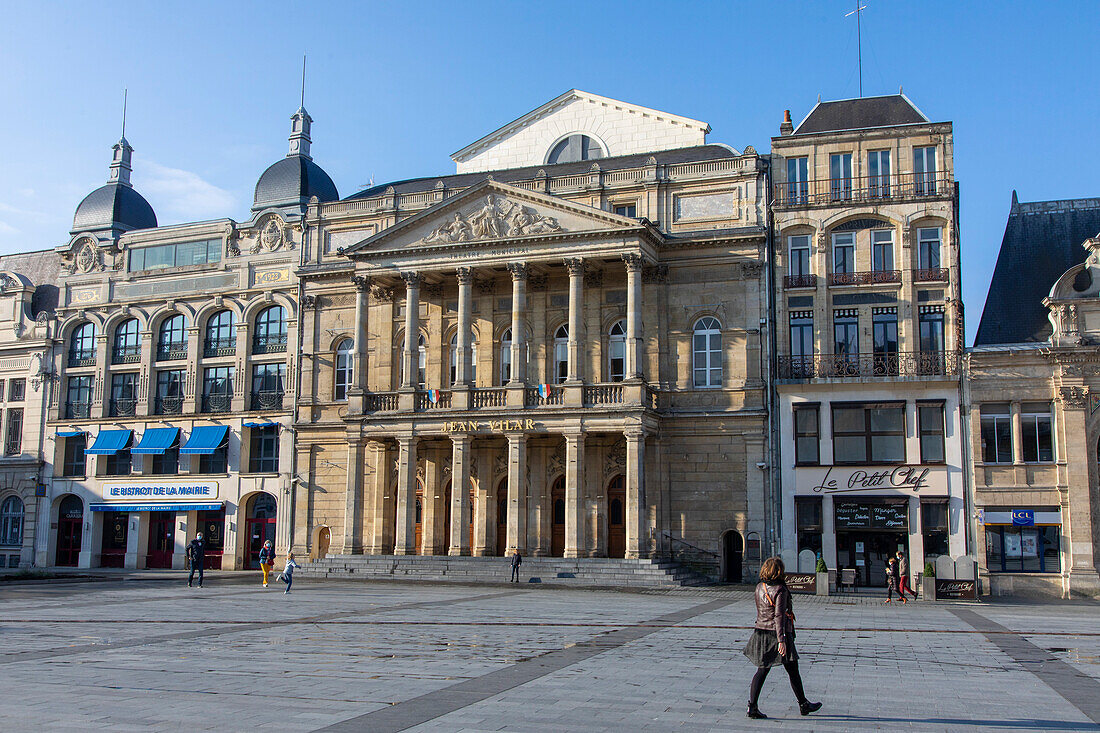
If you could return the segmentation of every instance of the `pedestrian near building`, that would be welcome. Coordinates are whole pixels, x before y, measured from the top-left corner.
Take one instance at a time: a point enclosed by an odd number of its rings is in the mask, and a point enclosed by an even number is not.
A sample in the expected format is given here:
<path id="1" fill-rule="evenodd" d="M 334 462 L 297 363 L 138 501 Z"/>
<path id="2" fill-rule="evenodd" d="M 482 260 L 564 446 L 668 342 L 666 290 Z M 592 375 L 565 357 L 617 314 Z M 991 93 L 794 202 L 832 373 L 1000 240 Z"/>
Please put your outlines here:
<path id="1" fill-rule="evenodd" d="M 899 550 L 897 553 L 899 584 L 898 589 L 899 595 L 904 601 L 907 593 L 912 595 L 915 601 L 917 594 L 910 586 L 910 572 L 908 560 L 905 553 Z"/>
<path id="2" fill-rule="evenodd" d="M 522 562 L 522 558 L 517 548 L 514 553 L 511 559 L 511 582 L 519 582 L 519 573 Z"/>
<path id="3" fill-rule="evenodd" d="M 760 580 L 755 593 L 756 615 L 755 627 L 743 652 L 758 669 L 751 682 L 747 713 L 748 718 L 761 719 L 768 718 L 758 709 L 758 701 L 762 686 L 772 666 L 782 665 L 787 673 L 798 703 L 801 715 L 805 716 L 821 708 L 821 702 L 811 702 L 806 698 L 797 662 L 799 657 L 794 646 L 795 633 L 794 620 L 790 592 L 785 583 L 785 567 L 781 558 L 773 557 L 766 560 L 761 567 Z"/>
<path id="4" fill-rule="evenodd" d="M 900 590 L 899 581 L 899 571 L 897 559 L 894 557 L 890 557 L 887 563 L 886 571 L 887 595 L 886 603 L 891 603 L 894 592 L 897 592 L 903 604 L 908 602 Z"/>
<path id="5" fill-rule="evenodd" d="M 293 553 L 288 552 L 285 567 L 278 577 L 281 580 L 286 583 L 286 587 L 284 594 L 290 593 L 293 577 L 293 569 L 302 567 L 293 560 Z"/>
<path id="6" fill-rule="evenodd" d="M 186 557 L 188 561 L 190 569 L 188 580 L 188 587 L 192 587 L 192 584 L 196 570 L 198 571 L 198 587 L 203 588 L 203 581 L 205 554 L 205 545 L 202 533 L 198 533 L 195 538 L 188 545 Z"/>
<path id="7" fill-rule="evenodd" d="M 275 554 L 270 540 L 266 540 L 258 555 L 258 557 L 263 576 L 263 587 L 268 587 L 268 583 L 269 575 L 274 565 Z"/>

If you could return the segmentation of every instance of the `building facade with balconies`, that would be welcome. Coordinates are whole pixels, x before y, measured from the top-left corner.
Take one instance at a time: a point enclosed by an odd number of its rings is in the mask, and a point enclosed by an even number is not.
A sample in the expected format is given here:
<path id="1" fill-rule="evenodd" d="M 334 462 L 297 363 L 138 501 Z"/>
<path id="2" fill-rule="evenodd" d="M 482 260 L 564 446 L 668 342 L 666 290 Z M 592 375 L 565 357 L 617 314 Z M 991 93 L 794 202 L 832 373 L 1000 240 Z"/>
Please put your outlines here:
<path id="1" fill-rule="evenodd" d="M 952 124 L 931 122 L 906 96 L 896 95 L 817 103 L 797 128 L 787 115 L 771 145 L 773 247 L 775 267 L 774 464 L 773 486 L 782 528 L 782 552 L 792 567 L 811 572 L 814 556 L 821 553 L 829 569 L 853 569 L 862 584 L 883 586 L 886 557 L 900 549 L 909 553 L 914 575 L 935 555 L 968 556 L 966 495 L 959 404 L 959 355 L 964 345 L 960 287 L 957 186 L 954 179 Z"/>
<path id="2" fill-rule="evenodd" d="M 765 363 L 763 256 L 766 238 L 765 161 L 753 151 L 706 144 L 707 124 L 573 90 L 454 154 L 459 173 L 376 186 L 342 201 L 310 205 L 302 268 L 302 368 L 296 433 L 300 483 L 296 484 L 293 549 L 304 554 L 495 555 L 510 553 L 581 558 L 689 555 L 715 575 L 741 580 L 745 546 L 759 548 L 765 533 Z"/>
<path id="3" fill-rule="evenodd" d="M 255 563 L 260 544 L 269 538 L 285 548 L 289 543 L 289 503 L 294 457 L 292 431 L 298 344 L 297 269 L 303 233 L 303 215 L 310 199 L 338 199 L 332 180 L 309 157 L 310 118 L 303 108 L 294 115 L 289 155 L 266 170 L 257 184 L 250 218 L 242 223 L 227 219 L 158 227 L 154 211 L 129 182 L 132 149 L 124 138 L 115 145 L 109 183 L 83 199 L 76 212 L 69 242 L 53 253 L 60 269 L 57 331 L 49 371 L 55 378 L 48 409 L 46 453 L 51 475 L 38 526 L 36 561 L 39 566 L 183 568 L 186 543 L 200 531 L 206 536 L 207 568 L 239 569 Z"/>

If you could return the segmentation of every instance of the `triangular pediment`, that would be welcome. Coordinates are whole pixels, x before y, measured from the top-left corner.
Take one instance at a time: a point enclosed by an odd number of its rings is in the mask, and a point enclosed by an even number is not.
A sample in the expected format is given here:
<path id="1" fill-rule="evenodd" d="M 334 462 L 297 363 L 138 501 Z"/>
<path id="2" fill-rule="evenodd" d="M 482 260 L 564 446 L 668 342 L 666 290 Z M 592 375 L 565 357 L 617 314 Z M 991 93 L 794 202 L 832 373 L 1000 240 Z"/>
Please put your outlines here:
<path id="1" fill-rule="evenodd" d="M 531 242 L 548 239 L 573 238 L 580 236 L 631 232 L 652 234 L 654 230 L 641 221 L 532 191 L 487 179 L 482 182 L 346 249 L 344 253 L 354 259 L 377 253 L 411 253 L 480 246 L 488 243 Z"/>

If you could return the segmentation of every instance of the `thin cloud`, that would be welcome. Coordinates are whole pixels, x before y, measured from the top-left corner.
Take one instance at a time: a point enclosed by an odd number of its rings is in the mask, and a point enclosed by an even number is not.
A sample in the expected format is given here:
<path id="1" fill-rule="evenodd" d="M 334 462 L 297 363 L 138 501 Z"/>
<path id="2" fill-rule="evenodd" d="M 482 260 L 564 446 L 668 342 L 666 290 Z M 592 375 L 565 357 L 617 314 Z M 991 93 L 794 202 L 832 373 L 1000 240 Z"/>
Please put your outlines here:
<path id="1" fill-rule="evenodd" d="M 172 220 L 181 221 L 191 221 L 228 216 L 233 212 L 237 198 L 231 193 L 208 182 L 194 172 L 165 166 L 147 160 L 143 165 L 141 181 L 135 180 L 135 187 L 150 199 L 162 223 Z"/>
<path id="2" fill-rule="evenodd" d="M 18 234 L 19 230 L 3 221 L 0 221 L 0 235 L 7 235 Z"/>

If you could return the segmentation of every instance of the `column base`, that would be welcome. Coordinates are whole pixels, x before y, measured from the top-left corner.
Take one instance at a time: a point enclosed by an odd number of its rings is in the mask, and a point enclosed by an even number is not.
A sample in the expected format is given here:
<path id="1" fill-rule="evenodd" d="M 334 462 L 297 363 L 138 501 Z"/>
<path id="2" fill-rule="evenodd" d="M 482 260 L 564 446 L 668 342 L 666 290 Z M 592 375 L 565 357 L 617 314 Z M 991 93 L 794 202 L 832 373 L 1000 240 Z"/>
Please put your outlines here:
<path id="1" fill-rule="evenodd" d="M 411 548 L 395 548 L 394 553 L 395 555 L 399 555 L 406 556 L 419 554 Z"/>
<path id="2" fill-rule="evenodd" d="M 582 559 L 587 557 L 587 553 L 581 553 L 575 550 L 566 549 L 563 553 L 563 557 L 571 559 Z"/>
<path id="3" fill-rule="evenodd" d="M 355 554 L 364 554 L 364 546 L 353 543 L 349 545 L 344 547 L 341 554 L 357 555 Z M 319 559 L 321 557 L 318 555 Z M 330 552 L 331 555 L 331 549 Z"/>
<path id="4" fill-rule="evenodd" d="M 488 548 L 481 547 L 475 549 L 472 556 L 481 557 L 485 557 L 492 556 Z"/>
<path id="5" fill-rule="evenodd" d="M 450 548 L 448 552 L 448 556 L 470 556 L 471 554 L 468 549 L 456 548 Z"/>

